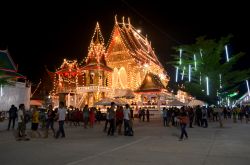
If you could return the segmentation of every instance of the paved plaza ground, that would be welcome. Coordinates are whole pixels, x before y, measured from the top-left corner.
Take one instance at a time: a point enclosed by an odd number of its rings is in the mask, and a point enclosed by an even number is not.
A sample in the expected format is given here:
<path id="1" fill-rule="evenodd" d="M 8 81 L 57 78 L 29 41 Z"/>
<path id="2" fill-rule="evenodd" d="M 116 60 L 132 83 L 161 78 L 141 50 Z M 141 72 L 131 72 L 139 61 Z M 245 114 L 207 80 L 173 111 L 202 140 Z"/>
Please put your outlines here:
<path id="1" fill-rule="evenodd" d="M 17 165 L 21 164 L 26 165 L 98 165 L 159 165 L 224 165 L 250 165 L 250 124 L 242 123 L 233 123 L 232 120 L 228 121 L 224 121 L 224 128 L 218 128 L 219 124 L 210 122 L 208 128 L 202 128 L 195 126 L 195 128 L 187 129 L 189 136 L 189 140 L 177 141 L 181 131 L 174 127 L 163 127 L 161 119 L 155 119 L 150 122 L 134 122 L 134 129 L 135 133 L 133 137 L 121 136 L 117 135 L 113 136 L 108 136 L 102 131 L 104 123 L 98 124 L 93 128 L 84 129 L 83 127 L 66 126 L 66 138 L 62 139 L 54 139 L 51 134 L 48 139 L 36 138 L 29 141 L 16 141 L 13 135 L 13 131 L 6 131 L 7 122 L 0 123 L 0 165 Z"/>

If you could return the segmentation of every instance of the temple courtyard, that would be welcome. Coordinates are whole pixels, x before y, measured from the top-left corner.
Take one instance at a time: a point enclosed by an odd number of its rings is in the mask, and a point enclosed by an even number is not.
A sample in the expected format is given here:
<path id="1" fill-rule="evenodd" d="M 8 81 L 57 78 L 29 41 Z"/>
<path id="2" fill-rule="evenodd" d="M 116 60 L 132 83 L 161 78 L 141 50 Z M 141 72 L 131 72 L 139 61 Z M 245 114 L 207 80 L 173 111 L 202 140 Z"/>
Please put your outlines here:
<path id="1" fill-rule="evenodd" d="M 92 128 L 84 129 L 82 125 L 77 127 L 66 125 L 65 131 L 66 133 L 66 138 L 54 139 L 50 133 L 49 139 L 39 138 L 33 138 L 29 141 L 16 141 L 14 135 L 14 131 L 7 131 L 7 121 L 0 123 L 0 165 L 15 165 L 19 164 L 28 165 L 51 165 L 100 165 L 98 164 L 107 165 L 150 165 L 204 165 L 250 165 L 250 124 L 242 123 L 238 122 L 233 124 L 232 120 L 224 121 L 224 128 L 219 128 L 219 123 L 215 122 L 209 122 L 208 128 L 201 128 L 196 126 L 187 129 L 189 136 L 189 140 L 177 141 L 181 131 L 175 127 L 163 127 L 161 119 L 153 119 L 149 122 L 138 122 L 136 118 L 134 121 L 134 136 L 123 136 L 115 134 L 115 136 L 108 136 L 103 131 L 104 122 L 97 124 Z M 31 126 L 27 125 L 29 135 L 30 127 Z"/>

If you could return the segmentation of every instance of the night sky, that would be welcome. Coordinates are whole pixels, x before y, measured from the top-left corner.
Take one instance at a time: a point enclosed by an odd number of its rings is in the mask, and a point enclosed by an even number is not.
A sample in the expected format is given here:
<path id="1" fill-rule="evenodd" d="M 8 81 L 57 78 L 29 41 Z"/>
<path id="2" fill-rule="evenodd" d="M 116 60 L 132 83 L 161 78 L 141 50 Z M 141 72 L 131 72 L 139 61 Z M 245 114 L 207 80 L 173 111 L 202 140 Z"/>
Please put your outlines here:
<path id="1" fill-rule="evenodd" d="M 141 29 L 144 36 L 146 33 L 161 62 L 166 68 L 170 75 L 173 75 L 173 70 L 165 64 L 171 59 L 170 55 L 173 54 L 172 47 L 182 44 L 194 43 L 196 37 L 205 35 L 211 38 L 218 38 L 232 33 L 234 36 L 229 48 L 231 52 L 236 53 L 241 51 L 247 53 L 247 57 L 241 61 L 240 66 L 247 67 L 250 60 L 249 53 L 249 33 L 250 28 L 249 23 L 249 18 L 250 12 L 247 3 L 236 1 L 234 3 L 228 2 L 221 4 L 203 1 L 200 3 L 192 4 L 189 2 L 184 3 L 179 1 L 168 3 L 168 1 L 157 0 L 151 1 L 139 1 L 135 2 L 131 0 L 122 1 L 117 0 L 115 1 L 102 2 L 94 1 L 83 1 L 82 4 L 71 4 L 61 2 L 57 4 L 53 4 L 49 3 L 45 4 L 40 3 L 34 4 L 29 3 L 9 4 L 5 6 L 1 6 L 0 15 L 1 20 L 0 31 L 0 48 L 4 49 L 7 47 L 15 63 L 18 64 L 19 72 L 29 78 L 33 83 L 37 83 L 45 69 L 45 65 L 52 71 L 59 67 L 64 58 L 82 60 L 87 54 L 87 49 L 89 44 L 95 27 L 96 21 L 99 21 L 102 32 L 107 43 L 114 24 L 114 17 L 117 13 L 119 21 L 123 16 L 131 18 L 131 22 L 135 28 Z"/>

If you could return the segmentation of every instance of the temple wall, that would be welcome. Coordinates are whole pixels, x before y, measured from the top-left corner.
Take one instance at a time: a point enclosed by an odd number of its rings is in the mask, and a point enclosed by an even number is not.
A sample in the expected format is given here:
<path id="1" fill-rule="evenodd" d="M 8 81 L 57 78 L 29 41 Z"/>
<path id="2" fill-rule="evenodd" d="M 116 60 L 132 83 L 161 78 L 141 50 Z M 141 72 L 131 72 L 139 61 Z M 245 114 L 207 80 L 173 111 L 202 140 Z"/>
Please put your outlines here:
<path id="1" fill-rule="evenodd" d="M 18 82 L 16 82 L 15 85 L 11 86 L 10 85 L 6 86 L 2 86 L 2 88 L 0 90 L 0 111 L 8 111 L 13 103 L 16 107 L 19 107 L 19 104 L 25 104 L 25 108 L 28 109 L 30 108 L 30 102 L 31 88 L 29 85 L 27 88 L 26 83 Z"/>

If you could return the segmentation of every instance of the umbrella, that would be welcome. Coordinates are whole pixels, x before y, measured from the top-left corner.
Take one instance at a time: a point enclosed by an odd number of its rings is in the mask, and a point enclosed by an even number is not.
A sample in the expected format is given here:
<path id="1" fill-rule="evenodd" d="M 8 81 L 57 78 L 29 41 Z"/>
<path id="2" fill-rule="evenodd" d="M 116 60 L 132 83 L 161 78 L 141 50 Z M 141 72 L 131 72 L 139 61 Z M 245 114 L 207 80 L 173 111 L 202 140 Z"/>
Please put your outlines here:
<path id="1" fill-rule="evenodd" d="M 30 105 L 37 106 L 42 106 L 43 105 L 41 100 L 30 100 Z"/>
<path id="2" fill-rule="evenodd" d="M 121 99 L 114 99 L 115 104 L 120 105 L 124 105 L 129 104 L 127 102 Z"/>
<path id="3" fill-rule="evenodd" d="M 205 101 L 204 103 L 203 101 L 194 99 L 195 100 L 191 100 L 188 104 L 188 106 L 199 106 L 197 105 L 201 106 L 204 106 L 205 105 Z"/>
<path id="4" fill-rule="evenodd" d="M 170 102 L 166 105 L 169 106 L 186 106 L 186 104 L 177 100 L 174 100 Z"/>

